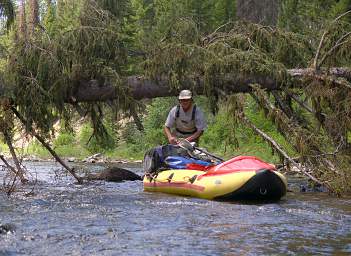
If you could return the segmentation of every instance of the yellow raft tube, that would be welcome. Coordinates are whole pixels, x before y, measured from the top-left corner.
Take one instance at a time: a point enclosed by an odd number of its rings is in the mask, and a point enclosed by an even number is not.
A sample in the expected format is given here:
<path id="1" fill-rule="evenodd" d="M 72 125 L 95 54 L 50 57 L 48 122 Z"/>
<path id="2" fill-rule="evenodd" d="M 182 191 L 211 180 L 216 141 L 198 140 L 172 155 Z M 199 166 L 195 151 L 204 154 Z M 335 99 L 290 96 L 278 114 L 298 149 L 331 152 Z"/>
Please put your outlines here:
<path id="1" fill-rule="evenodd" d="M 287 181 L 284 175 L 276 171 L 274 166 L 252 156 L 239 156 L 206 170 L 201 170 L 181 169 L 165 170 L 153 175 L 145 175 L 143 182 L 145 191 L 167 193 L 214 200 L 223 200 L 227 201 L 236 200 L 278 200 L 286 194 L 287 186 Z"/>

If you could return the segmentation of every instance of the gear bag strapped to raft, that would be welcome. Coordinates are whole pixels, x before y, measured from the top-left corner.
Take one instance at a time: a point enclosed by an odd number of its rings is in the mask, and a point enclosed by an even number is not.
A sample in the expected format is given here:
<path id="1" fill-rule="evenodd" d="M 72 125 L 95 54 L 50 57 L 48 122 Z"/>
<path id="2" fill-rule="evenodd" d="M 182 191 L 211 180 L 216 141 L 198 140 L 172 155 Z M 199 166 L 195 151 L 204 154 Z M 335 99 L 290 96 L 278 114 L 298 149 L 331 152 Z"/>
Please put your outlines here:
<path id="1" fill-rule="evenodd" d="M 194 156 L 189 154 L 187 150 L 177 145 L 173 145 L 169 144 L 170 145 L 159 146 L 152 149 L 147 152 L 144 157 L 143 164 L 143 168 L 145 173 L 157 173 L 163 170 L 170 169 L 187 169 L 187 165 L 193 164 L 201 165 L 205 167 L 215 164 L 213 162 L 202 159 L 198 159 L 194 158 Z"/>
<path id="2" fill-rule="evenodd" d="M 213 165 L 212 163 L 201 160 L 196 159 L 188 157 L 176 156 L 167 156 L 164 161 L 167 166 L 171 169 L 187 169 L 187 167 L 191 164 L 196 164 L 200 166 L 207 167 Z"/>
<path id="3" fill-rule="evenodd" d="M 165 158 L 169 156 L 189 156 L 186 150 L 176 145 L 172 145 L 170 144 L 168 145 L 160 146 L 153 148 L 144 154 L 143 167 L 145 173 L 156 173 L 168 167 L 166 165 L 164 162 Z"/>

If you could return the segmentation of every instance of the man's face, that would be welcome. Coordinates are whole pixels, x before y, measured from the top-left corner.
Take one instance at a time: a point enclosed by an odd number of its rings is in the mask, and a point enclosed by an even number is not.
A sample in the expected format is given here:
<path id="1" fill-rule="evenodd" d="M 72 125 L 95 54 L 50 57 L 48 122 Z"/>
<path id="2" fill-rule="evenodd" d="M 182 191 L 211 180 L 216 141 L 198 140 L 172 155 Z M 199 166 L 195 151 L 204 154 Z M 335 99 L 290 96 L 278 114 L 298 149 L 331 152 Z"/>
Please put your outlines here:
<path id="1" fill-rule="evenodd" d="M 192 104 L 192 99 L 182 99 L 178 101 L 180 102 L 180 104 L 185 112 L 189 110 Z"/>

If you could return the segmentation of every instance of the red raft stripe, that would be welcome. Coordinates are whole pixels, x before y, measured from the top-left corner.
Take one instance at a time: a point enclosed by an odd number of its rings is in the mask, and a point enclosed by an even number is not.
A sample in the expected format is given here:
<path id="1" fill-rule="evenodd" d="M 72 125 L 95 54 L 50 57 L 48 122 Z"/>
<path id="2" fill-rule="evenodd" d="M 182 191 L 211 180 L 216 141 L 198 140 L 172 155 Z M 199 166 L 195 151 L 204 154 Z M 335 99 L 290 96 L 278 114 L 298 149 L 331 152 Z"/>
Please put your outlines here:
<path id="1" fill-rule="evenodd" d="M 230 174 L 245 172 L 248 172 L 255 171 L 256 173 L 261 170 L 253 169 L 244 169 L 242 170 L 224 170 L 210 171 L 202 175 L 198 176 L 197 180 L 200 180 L 205 177 L 209 177 L 225 175 Z M 276 170 L 273 168 L 268 170 L 273 171 Z"/>
<path id="2" fill-rule="evenodd" d="M 154 182 L 148 183 L 149 182 L 145 183 L 144 182 L 144 186 L 149 187 L 168 187 L 185 188 L 190 189 L 198 191 L 204 191 L 205 187 L 197 185 L 181 182 Z"/>
<path id="3" fill-rule="evenodd" d="M 261 170 L 262 169 L 257 170 L 259 169 L 244 169 L 240 170 L 224 170 L 210 171 L 205 174 L 201 175 L 204 176 L 210 176 L 223 175 L 233 173 L 249 172 L 253 171 L 257 172 Z M 276 170 L 273 168 L 268 170 L 273 171 Z"/>

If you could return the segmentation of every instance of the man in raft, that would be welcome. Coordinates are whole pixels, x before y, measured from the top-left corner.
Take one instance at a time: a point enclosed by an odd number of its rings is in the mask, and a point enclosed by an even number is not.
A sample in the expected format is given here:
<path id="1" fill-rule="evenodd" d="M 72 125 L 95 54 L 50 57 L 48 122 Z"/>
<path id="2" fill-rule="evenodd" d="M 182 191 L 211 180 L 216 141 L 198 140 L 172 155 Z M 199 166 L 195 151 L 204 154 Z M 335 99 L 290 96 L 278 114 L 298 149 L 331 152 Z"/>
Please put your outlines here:
<path id="1" fill-rule="evenodd" d="M 199 138 L 203 133 L 207 126 L 204 114 L 198 106 L 194 102 L 192 96 L 192 92 L 189 90 L 182 90 L 178 97 L 179 105 L 173 107 L 170 111 L 166 120 L 164 130 L 170 144 L 178 144 L 178 138 L 184 138 L 190 142 L 194 142 L 198 143 Z"/>

